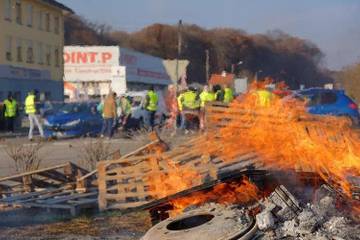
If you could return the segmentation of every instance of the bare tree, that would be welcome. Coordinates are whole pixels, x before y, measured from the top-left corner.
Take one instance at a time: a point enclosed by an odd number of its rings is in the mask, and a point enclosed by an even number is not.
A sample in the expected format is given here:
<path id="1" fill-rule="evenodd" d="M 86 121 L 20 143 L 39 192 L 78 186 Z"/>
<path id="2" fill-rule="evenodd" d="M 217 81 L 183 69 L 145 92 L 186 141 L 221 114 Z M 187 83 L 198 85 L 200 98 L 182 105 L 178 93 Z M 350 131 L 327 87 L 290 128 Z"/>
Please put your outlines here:
<path id="1" fill-rule="evenodd" d="M 110 143 L 105 142 L 101 139 L 96 139 L 98 140 L 93 140 L 83 143 L 80 147 L 80 156 L 82 163 L 83 166 L 88 169 L 91 170 L 95 169 L 98 162 L 100 161 L 109 159 L 109 158 L 111 154 Z"/>
<path id="2" fill-rule="evenodd" d="M 40 142 L 39 143 L 27 144 L 17 144 L 13 143 L 6 146 L 5 151 L 10 158 L 14 161 L 15 165 L 15 169 L 17 173 L 32 171 L 39 169 L 40 166 L 42 161 L 42 157 L 40 155 L 40 151 L 44 144 Z"/>

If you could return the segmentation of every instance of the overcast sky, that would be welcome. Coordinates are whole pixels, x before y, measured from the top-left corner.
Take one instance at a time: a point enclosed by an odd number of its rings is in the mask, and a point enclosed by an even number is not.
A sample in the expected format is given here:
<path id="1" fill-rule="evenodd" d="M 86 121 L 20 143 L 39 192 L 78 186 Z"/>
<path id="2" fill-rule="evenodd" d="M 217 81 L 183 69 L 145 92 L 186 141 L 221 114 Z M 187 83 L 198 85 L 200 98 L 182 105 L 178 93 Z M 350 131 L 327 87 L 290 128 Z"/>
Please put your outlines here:
<path id="1" fill-rule="evenodd" d="M 186 23 L 196 24 L 206 28 L 221 27 L 231 27 L 245 30 L 250 33 L 264 33 L 269 30 L 279 29 L 296 36 L 310 40 L 318 45 L 326 55 L 324 65 L 332 69 L 339 69 L 349 64 L 360 62 L 360 0 L 230 0 L 58 0 L 72 8 L 77 14 L 95 22 L 106 23 L 117 29 L 132 32 L 154 23 L 176 24 L 180 18 Z"/>

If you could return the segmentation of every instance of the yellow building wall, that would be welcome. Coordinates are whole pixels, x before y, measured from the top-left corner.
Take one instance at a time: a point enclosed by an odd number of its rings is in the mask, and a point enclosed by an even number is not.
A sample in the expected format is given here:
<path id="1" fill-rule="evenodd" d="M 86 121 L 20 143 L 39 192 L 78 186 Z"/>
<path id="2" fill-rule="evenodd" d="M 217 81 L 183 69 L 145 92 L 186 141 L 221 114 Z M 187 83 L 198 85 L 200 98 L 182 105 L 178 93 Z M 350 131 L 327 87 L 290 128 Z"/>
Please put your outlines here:
<path id="1" fill-rule="evenodd" d="M 58 80 L 62 81 L 64 72 L 63 65 L 64 30 L 63 25 L 63 17 L 62 10 L 44 3 L 40 0 L 11 0 L 11 20 L 6 19 L 6 0 L 0 0 L 0 64 L 35 69 L 50 70 L 52 80 Z M 32 41 L 34 63 L 27 63 L 27 46 L 29 40 Z M 18 24 L 16 18 L 16 8 L 15 6 L 17 1 L 21 2 L 22 24 Z M 7 38 L 11 37 L 11 61 L 7 60 L 6 53 L 8 43 Z M 17 61 L 17 42 L 21 40 L 22 61 Z M 32 26 L 28 26 L 28 5 L 32 5 Z M 51 51 L 51 62 L 50 67 L 46 62 L 46 58 L 47 46 L 50 46 Z M 50 30 L 48 33 L 45 28 L 46 24 L 46 13 L 50 13 Z M 59 34 L 55 33 L 55 17 L 59 17 Z M 39 60 L 40 49 L 39 48 L 38 43 L 42 43 L 43 49 L 42 54 L 43 63 L 41 64 Z M 55 64 L 55 49 L 58 49 L 59 53 L 59 63 L 57 67 Z M 42 30 L 39 29 L 39 12 L 42 12 Z"/>

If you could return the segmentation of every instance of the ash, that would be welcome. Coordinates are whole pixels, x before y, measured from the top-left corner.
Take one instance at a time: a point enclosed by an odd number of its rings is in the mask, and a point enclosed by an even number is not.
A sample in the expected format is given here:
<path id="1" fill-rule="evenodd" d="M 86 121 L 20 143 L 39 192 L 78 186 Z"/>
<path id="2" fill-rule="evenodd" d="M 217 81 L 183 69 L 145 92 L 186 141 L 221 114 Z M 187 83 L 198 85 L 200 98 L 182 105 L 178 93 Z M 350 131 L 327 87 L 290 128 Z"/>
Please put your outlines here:
<path id="1" fill-rule="evenodd" d="M 309 203 L 302 207 L 300 203 L 284 186 L 278 187 L 269 197 L 261 202 L 262 211 L 256 217 L 259 231 L 255 239 L 281 239 L 324 240 L 331 239 L 335 240 L 360 239 L 360 224 L 353 221 L 343 212 L 336 210 L 336 195 L 332 192 L 324 185 L 315 192 L 315 199 L 313 203 Z"/>

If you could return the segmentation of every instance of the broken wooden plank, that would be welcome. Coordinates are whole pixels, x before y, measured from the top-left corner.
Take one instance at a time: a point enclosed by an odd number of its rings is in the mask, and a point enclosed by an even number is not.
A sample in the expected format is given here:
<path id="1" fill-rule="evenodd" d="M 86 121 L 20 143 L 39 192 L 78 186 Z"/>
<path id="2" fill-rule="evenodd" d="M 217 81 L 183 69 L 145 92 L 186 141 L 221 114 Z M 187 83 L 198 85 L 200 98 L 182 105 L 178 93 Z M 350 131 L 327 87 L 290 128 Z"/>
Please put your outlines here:
<path id="1" fill-rule="evenodd" d="M 13 180 L 17 181 L 14 179 L 23 178 L 21 177 L 37 174 L 45 171 L 52 170 L 53 170 L 66 167 L 69 164 L 67 163 L 65 164 L 63 164 L 52 167 L 45 168 L 28 172 L 23 173 L 10 176 L 6 177 L 0 178 L 0 182 L 9 181 L 9 180 Z"/>

